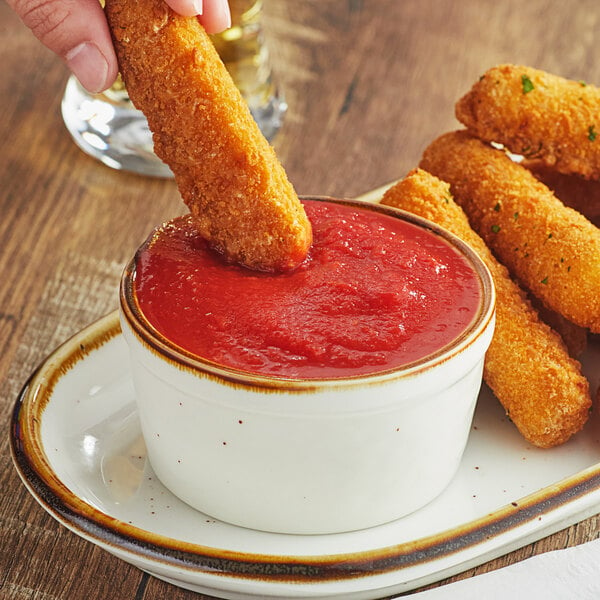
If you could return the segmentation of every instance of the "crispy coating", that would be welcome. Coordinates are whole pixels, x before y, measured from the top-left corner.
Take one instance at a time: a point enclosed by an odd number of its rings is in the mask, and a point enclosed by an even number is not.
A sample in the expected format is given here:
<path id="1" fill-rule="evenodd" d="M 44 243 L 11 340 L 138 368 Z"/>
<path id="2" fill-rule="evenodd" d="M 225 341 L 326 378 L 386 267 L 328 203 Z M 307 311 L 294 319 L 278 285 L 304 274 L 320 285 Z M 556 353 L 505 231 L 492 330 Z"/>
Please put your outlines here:
<path id="1" fill-rule="evenodd" d="M 558 172 L 538 160 L 526 160 L 521 163 L 541 181 L 554 192 L 557 197 L 566 205 L 578 211 L 597 227 L 600 227 L 600 181 L 587 180 L 577 175 L 569 175 Z"/>
<path id="2" fill-rule="evenodd" d="M 456 118 L 474 135 L 484 141 L 501 143 L 510 151 L 527 157 L 540 159 L 562 173 L 578 173 L 588 179 L 600 179 L 600 88 L 578 81 L 574 81 L 533 68 L 515 65 L 500 65 L 487 71 L 457 103 L 455 108 Z"/>
<path id="3" fill-rule="evenodd" d="M 455 106 L 456 117 L 474 135 L 485 141 L 499 143 L 514 153 L 541 160 L 562 173 L 577 173 L 588 179 L 600 179 L 600 88 L 564 78 L 528 67 L 507 64 L 495 67 L 487 71 L 471 89 Z"/>
<path id="4" fill-rule="evenodd" d="M 175 13 L 161 0 L 107 0 L 105 9 L 118 56 L 121 73 L 132 101 L 146 116 L 153 135 L 155 152 L 173 171 L 180 192 L 193 217 L 201 235 L 228 259 L 258 270 L 279 271 L 294 268 L 305 258 L 312 239 L 312 231 L 302 206 L 272 148 L 261 133 L 246 104 L 220 59 L 210 39 L 196 18 L 183 17 Z"/>
<path id="5" fill-rule="evenodd" d="M 521 283 L 547 306 L 571 321 L 594 332 L 600 332 L 600 230 L 576 211 L 563 205 L 546 186 L 533 176 L 526 168 L 510 159 L 505 152 L 496 149 L 463 131 L 442 135 L 425 150 L 420 166 L 450 184 L 454 198 L 467 214 L 470 223 L 498 258 Z"/>
<path id="6" fill-rule="evenodd" d="M 453 233 L 471 246 L 485 263 L 492 274 L 497 294 L 496 315 L 496 329 L 485 359 L 484 378 L 522 435 L 531 443 L 539 447 L 550 447 L 563 443 L 583 427 L 588 417 L 591 401 L 588 381 L 581 375 L 580 364 L 569 356 L 564 344 L 558 334 L 540 320 L 521 289 L 510 277 L 506 268 L 496 260 L 482 239 L 471 228 L 464 212 L 453 200 L 448 184 L 427 172 L 417 168 L 386 192 L 381 203 L 403 209 L 433 221 Z"/>

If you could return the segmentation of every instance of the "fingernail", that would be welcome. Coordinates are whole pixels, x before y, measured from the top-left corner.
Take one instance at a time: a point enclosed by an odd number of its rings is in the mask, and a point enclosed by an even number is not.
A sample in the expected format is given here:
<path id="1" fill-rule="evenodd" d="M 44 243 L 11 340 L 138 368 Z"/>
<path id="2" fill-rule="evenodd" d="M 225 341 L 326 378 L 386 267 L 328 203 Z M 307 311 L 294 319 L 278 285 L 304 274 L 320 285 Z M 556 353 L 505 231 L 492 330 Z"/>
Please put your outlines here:
<path id="1" fill-rule="evenodd" d="M 91 42 L 85 42 L 80 44 L 68 52 L 65 57 L 68 66 L 83 86 L 89 91 L 93 93 L 97 93 L 103 91 L 107 86 L 108 64 L 106 59 L 97 46 Z"/>
<path id="2" fill-rule="evenodd" d="M 203 13 L 203 0 L 194 0 L 193 5 L 197 15 L 202 15 Z"/>
<path id="3" fill-rule="evenodd" d="M 221 0 L 220 4 L 220 8 L 222 12 L 223 12 L 225 16 L 226 22 L 225 28 L 227 29 L 231 27 L 232 22 L 231 17 L 230 6 L 229 8 L 228 0 Z"/>

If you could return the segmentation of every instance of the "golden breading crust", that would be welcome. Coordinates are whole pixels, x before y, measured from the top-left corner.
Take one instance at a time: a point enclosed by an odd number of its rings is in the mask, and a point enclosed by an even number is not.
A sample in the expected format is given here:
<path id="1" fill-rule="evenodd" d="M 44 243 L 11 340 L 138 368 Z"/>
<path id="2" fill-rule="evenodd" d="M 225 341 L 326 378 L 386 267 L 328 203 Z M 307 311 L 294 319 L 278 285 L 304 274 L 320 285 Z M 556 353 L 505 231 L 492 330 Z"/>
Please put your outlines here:
<path id="1" fill-rule="evenodd" d="M 500 143 L 514 153 L 541 160 L 562 173 L 577 173 L 589 179 L 600 179 L 600 88 L 580 82 L 570 80 L 529 67 L 508 64 L 495 67 L 487 71 L 465 96 L 458 101 L 455 108 L 456 117 L 474 135 L 485 141 Z"/>
<path id="2" fill-rule="evenodd" d="M 161 0 L 107 0 L 105 9 L 119 60 L 120 69 L 133 104 L 145 114 L 153 135 L 155 152 L 173 171 L 180 193 L 191 212 L 201 235 L 228 259 L 258 270 L 277 271 L 294 268 L 304 259 L 312 240 L 312 230 L 303 208 L 272 148 L 261 133 L 240 93 L 225 68 L 208 36 L 196 18 L 186 18 L 175 13 Z"/>
<path id="3" fill-rule="evenodd" d="M 386 192 L 381 203 L 403 209 L 428 219 L 447 229 L 467 243 L 475 250 L 491 272 L 497 292 L 496 317 L 496 329 L 485 359 L 484 379 L 493 391 L 520 432 L 531 443 L 540 447 L 551 447 L 562 443 L 582 428 L 588 418 L 591 401 L 588 381 L 581 375 L 579 363 L 570 357 L 560 337 L 540 320 L 526 298 L 524 293 L 510 277 L 506 268 L 495 259 L 483 241 L 471 228 L 465 214 L 452 198 L 448 184 L 418 168 Z"/>
<path id="4" fill-rule="evenodd" d="M 496 149 L 463 131 L 442 135 L 424 151 L 420 166 L 450 184 L 453 196 L 466 213 L 470 223 L 498 258 L 521 283 L 547 306 L 571 321 L 596 333 L 600 332 L 600 230 L 576 211 L 563 205 L 549 189 L 520 164 L 514 162 L 502 151 Z"/>

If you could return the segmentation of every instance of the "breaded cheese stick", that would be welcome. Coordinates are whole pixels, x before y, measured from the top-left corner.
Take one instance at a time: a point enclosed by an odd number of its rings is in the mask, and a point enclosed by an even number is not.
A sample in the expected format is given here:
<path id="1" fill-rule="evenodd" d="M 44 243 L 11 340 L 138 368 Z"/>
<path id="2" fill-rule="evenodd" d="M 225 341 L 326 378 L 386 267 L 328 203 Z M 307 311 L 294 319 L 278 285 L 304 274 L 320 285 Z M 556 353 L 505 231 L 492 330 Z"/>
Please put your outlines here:
<path id="1" fill-rule="evenodd" d="M 546 165 L 542 161 L 534 160 L 526 160 L 521 163 L 541 181 L 566 205 L 578 211 L 597 227 L 600 227 L 600 181 L 587 180 L 576 174 L 570 175 L 561 173 Z"/>
<path id="2" fill-rule="evenodd" d="M 459 121 L 465 125 L 472 134 L 486 141 L 500 143 L 513 153 L 540 159 L 562 173 L 577 173 L 589 179 L 600 179 L 600 88 L 577 81 L 570 80 L 530 67 L 506 64 L 489 69 L 455 105 L 455 114 Z"/>
<path id="3" fill-rule="evenodd" d="M 484 378 L 522 435 L 532 444 L 544 448 L 561 444 L 582 428 L 588 417 L 591 401 L 588 381 L 581 375 L 579 363 L 570 357 L 560 337 L 538 318 L 537 314 L 526 299 L 525 294 L 510 277 L 506 268 L 495 259 L 481 238 L 471 228 L 465 214 L 452 198 L 448 184 L 421 169 L 412 171 L 384 194 L 381 203 L 408 211 L 430 220 L 449 230 L 468 244 L 475 250 L 491 272 L 497 292 L 496 327 L 484 364 Z"/>
<path id="4" fill-rule="evenodd" d="M 442 135 L 425 150 L 420 166 L 450 184 L 454 198 L 466 213 L 470 223 L 498 258 L 521 283 L 547 306 L 578 325 L 600 333 L 600 230 L 576 211 L 563 205 L 547 187 L 522 166 L 514 162 L 502 151 L 496 149 L 463 131 Z"/>
<path id="5" fill-rule="evenodd" d="M 555 332 L 559 334 L 568 349 L 570 356 L 577 358 L 585 351 L 588 345 L 588 330 L 573 323 L 558 313 L 548 308 L 537 298 L 529 293 L 528 298 L 541 320 L 552 328 Z"/>
<path id="6" fill-rule="evenodd" d="M 257 270 L 276 271 L 292 269 L 305 258 L 312 239 L 311 227 L 303 208 L 274 151 L 260 131 L 243 99 L 198 20 L 177 15 L 161 0 L 107 0 L 105 9 L 118 56 L 121 73 L 132 101 L 146 116 L 153 135 L 155 152 L 173 171 L 179 190 L 193 217 L 201 235 L 228 259 Z"/>

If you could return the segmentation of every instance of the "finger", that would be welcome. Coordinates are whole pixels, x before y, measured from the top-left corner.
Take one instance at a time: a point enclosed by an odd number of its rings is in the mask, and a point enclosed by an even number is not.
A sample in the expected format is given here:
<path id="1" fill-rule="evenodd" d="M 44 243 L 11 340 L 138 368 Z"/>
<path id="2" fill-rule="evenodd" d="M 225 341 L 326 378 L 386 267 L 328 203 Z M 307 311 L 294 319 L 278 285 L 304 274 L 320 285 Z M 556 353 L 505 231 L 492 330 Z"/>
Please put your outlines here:
<path id="1" fill-rule="evenodd" d="M 229 28 L 231 25 L 231 14 L 227 0 L 203 0 L 203 13 L 199 17 L 200 22 L 208 33 L 217 33 Z"/>
<path id="2" fill-rule="evenodd" d="M 118 70 L 116 57 L 103 10 L 97 0 L 7 0 L 13 9 L 21 18 L 24 23 L 44 45 L 61 57 L 86 89 L 91 92 L 98 92 L 104 90 L 114 82 Z"/>
<path id="3" fill-rule="evenodd" d="M 176 12 L 185 16 L 197 16 L 208 33 L 216 33 L 228 28 L 231 26 L 231 19 L 229 6 L 227 0 L 166 0 L 166 3 Z"/>
<path id="4" fill-rule="evenodd" d="M 176 12 L 184 16 L 195 16 L 203 14 L 203 0 L 165 0 L 168 5 Z"/>

